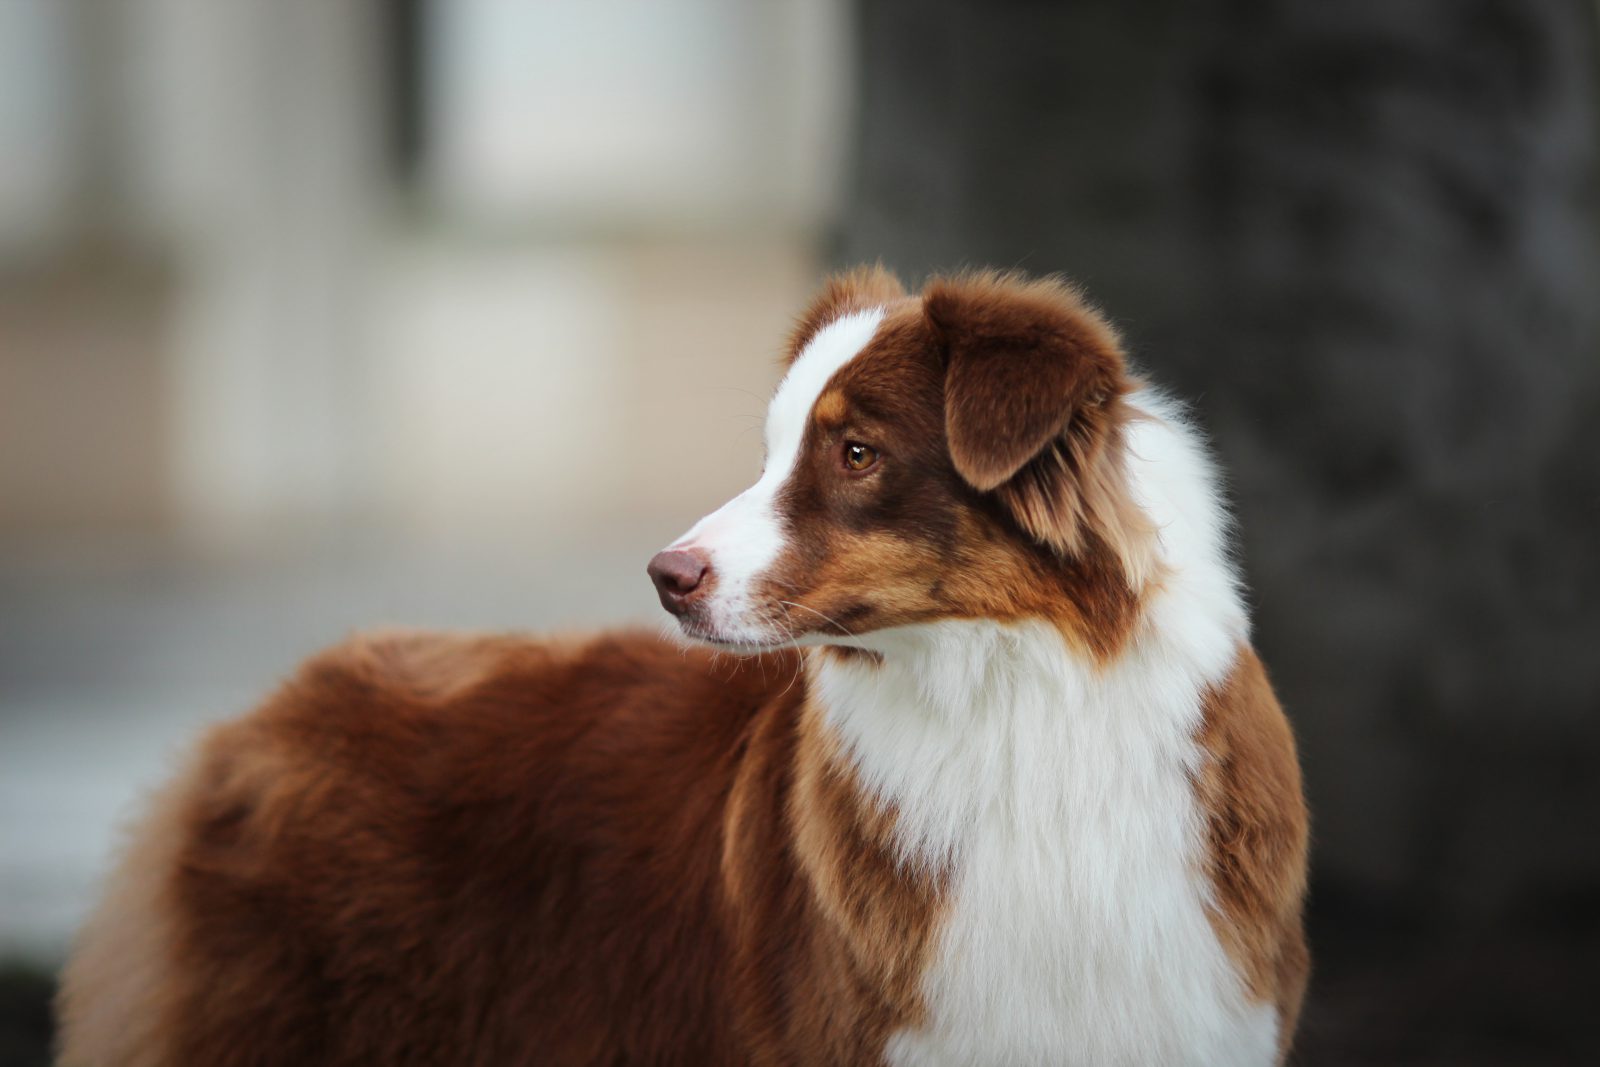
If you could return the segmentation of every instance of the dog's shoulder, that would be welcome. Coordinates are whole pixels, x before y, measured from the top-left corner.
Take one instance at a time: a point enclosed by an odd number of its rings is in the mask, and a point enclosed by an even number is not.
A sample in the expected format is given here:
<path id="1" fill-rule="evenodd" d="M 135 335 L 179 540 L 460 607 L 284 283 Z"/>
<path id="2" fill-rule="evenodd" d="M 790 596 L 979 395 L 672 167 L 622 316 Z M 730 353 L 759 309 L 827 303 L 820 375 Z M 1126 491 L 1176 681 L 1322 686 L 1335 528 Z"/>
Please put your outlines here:
<path id="1" fill-rule="evenodd" d="M 734 746 L 754 715 L 799 679 L 800 663 L 792 652 L 762 662 L 722 656 L 643 632 L 619 631 L 579 637 L 536 638 L 514 635 L 470 635 L 417 631 L 391 631 L 357 635 L 312 657 L 253 712 L 213 729 L 201 744 L 193 797 L 220 811 L 238 807 L 242 793 L 250 794 L 252 811 L 280 796 L 341 811 L 369 826 L 374 811 L 409 813 L 420 803 L 438 810 L 537 793 L 584 776 L 588 763 L 616 774 L 636 760 L 642 773 L 663 756 L 700 749 L 712 761 Z M 560 766 L 560 781 L 548 772 Z"/>

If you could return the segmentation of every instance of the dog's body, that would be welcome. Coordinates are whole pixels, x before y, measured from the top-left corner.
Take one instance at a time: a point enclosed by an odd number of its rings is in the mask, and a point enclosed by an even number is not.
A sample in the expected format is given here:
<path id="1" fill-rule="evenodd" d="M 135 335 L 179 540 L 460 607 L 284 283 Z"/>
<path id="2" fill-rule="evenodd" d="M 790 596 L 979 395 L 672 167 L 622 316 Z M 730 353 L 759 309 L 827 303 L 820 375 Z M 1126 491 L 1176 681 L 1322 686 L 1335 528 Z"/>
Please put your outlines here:
<path id="1" fill-rule="evenodd" d="M 755 657 L 724 656 L 637 634 L 566 643 L 408 635 L 358 640 L 318 657 L 256 714 L 216 730 L 189 771 L 159 799 L 68 966 L 62 999 L 64 1064 L 530 1063 L 1269 1064 L 1281 1060 L 1292 1036 L 1308 965 L 1300 924 L 1306 824 L 1291 736 L 1254 652 L 1225 542 L 1225 520 L 1204 455 L 1169 406 L 1125 377 L 1114 336 L 1068 289 L 988 275 L 935 283 L 914 299 L 879 271 L 835 280 L 800 323 L 770 419 L 763 478 L 651 564 L 662 599 L 692 637 Z"/>

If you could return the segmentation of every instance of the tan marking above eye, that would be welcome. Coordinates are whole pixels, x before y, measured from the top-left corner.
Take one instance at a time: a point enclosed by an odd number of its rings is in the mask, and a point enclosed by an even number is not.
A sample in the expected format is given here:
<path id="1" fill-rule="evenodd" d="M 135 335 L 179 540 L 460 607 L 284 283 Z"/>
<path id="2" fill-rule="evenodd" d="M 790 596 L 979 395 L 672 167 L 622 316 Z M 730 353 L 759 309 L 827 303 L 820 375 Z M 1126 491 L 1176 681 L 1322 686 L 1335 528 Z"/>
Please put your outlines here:
<path id="1" fill-rule="evenodd" d="M 878 452 L 870 446 L 848 440 L 843 447 L 843 460 L 847 469 L 855 473 L 862 473 L 872 468 L 878 461 Z"/>
<path id="2" fill-rule="evenodd" d="M 844 421 L 848 404 L 843 394 L 835 388 L 821 396 L 814 405 L 814 416 L 819 423 L 831 426 L 836 426 Z"/>

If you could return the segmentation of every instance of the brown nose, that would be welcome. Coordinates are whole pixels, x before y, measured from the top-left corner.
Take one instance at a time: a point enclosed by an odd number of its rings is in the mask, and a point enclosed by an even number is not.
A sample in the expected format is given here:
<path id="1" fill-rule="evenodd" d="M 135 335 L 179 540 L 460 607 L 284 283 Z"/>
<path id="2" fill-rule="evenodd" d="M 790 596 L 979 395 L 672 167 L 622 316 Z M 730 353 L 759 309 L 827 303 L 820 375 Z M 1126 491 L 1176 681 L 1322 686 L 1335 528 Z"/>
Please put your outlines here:
<path id="1" fill-rule="evenodd" d="M 650 561 L 646 571 L 657 589 L 662 606 L 673 615 L 680 615 L 687 610 L 690 598 L 700 587 L 709 567 L 706 558 L 692 550 L 667 550 L 659 553 Z"/>

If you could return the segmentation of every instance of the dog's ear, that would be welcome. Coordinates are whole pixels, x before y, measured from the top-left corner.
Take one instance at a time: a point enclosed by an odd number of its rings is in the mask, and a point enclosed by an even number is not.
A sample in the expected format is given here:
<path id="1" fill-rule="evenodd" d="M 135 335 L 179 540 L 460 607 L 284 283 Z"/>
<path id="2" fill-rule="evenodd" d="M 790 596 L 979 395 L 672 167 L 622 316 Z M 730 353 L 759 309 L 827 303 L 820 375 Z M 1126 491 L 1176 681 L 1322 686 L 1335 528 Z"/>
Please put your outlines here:
<path id="1" fill-rule="evenodd" d="M 848 314 L 893 303 L 904 298 L 906 293 L 899 279 L 879 263 L 832 274 L 828 276 L 808 307 L 797 319 L 786 348 L 785 363 L 792 363 L 810 340 L 825 326 Z"/>
<path id="2" fill-rule="evenodd" d="M 1123 426 L 1133 416 L 1122 397 L 1132 390 L 1119 340 L 1111 326 L 1070 287 L 1053 279 L 1033 281 L 992 273 L 933 280 L 924 291 L 924 316 L 944 361 L 946 433 L 950 458 L 957 473 L 976 490 L 993 495 L 1029 536 L 1065 555 L 1079 558 L 1096 539 L 1119 557 L 1130 586 L 1136 588 L 1151 573 L 1153 528 L 1128 489 Z"/>
<path id="3" fill-rule="evenodd" d="M 931 281 L 924 292 L 925 314 L 946 359 L 945 410 L 949 452 L 957 472 L 974 488 L 987 492 L 1006 483 L 1067 430 L 1070 423 L 1119 397 L 1126 388 L 1122 350 L 1112 327 L 1068 286 L 1054 280 L 1025 281 L 1006 275 L 983 274 Z"/>

